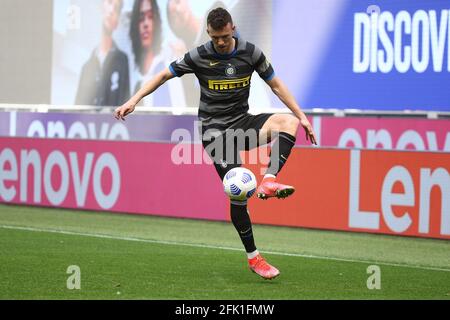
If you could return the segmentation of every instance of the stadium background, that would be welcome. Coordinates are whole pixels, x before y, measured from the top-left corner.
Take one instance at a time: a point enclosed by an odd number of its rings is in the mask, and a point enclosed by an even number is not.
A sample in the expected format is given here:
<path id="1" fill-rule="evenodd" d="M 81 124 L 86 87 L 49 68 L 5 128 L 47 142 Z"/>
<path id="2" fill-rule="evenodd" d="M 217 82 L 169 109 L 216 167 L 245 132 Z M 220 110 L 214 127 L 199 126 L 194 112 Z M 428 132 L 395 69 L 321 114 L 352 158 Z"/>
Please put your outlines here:
<path id="1" fill-rule="evenodd" d="M 234 16 L 240 35 L 260 45 L 270 59 L 278 76 L 284 80 L 310 118 L 319 140 L 318 149 L 308 146 L 301 131 L 289 164 L 279 177 L 298 188 L 295 196 L 280 203 L 249 201 L 252 218 L 256 224 L 344 231 L 439 239 L 444 242 L 434 245 L 448 255 L 438 266 L 447 270 L 450 266 L 448 258 L 450 231 L 450 9 L 448 1 L 369 1 L 333 0 L 308 1 L 268 0 L 261 1 L 231 0 L 222 3 L 241 14 Z M 112 118 L 113 106 L 76 106 L 74 98 L 82 66 L 98 42 L 100 30 L 100 1 L 66 0 L 49 1 L 3 0 L 0 4 L 0 137 L 0 202 L 4 204 L 85 210 L 219 221 L 229 221 L 228 205 L 213 169 L 204 159 L 196 130 L 196 106 L 184 91 L 174 91 L 168 104 L 143 107 L 123 124 Z M 287 112 L 255 75 L 250 102 L 252 112 Z M 119 28 L 114 34 L 115 42 L 129 55 L 130 87 L 134 86 L 136 70 L 127 31 L 133 1 L 125 0 Z M 169 49 L 178 40 L 167 23 L 166 0 L 157 0 L 162 16 L 164 62 L 168 64 L 178 57 Z M 190 1 L 191 9 L 200 20 L 211 5 L 212 1 Z M 263 155 L 258 163 L 248 166 L 259 176 L 268 159 Z M 446 275 L 443 285 L 447 291 L 450 279 Z"/>

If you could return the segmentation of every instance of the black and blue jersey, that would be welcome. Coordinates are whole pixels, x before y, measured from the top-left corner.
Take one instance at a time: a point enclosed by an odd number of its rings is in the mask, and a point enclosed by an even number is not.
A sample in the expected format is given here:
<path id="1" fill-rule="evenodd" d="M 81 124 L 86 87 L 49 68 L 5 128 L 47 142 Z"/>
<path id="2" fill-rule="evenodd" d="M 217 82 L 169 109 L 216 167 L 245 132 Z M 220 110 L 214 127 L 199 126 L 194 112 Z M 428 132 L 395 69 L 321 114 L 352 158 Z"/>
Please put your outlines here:
<path id="1" fill-rule="evenodd" d="M 254 71 L 258 73 L 261 78 L 267 81 L 274 77 L 274 72 L 273 68 L 262 51 L 252 43 L 246 41 L 241 38 L 235 38 L 236 44 L 234 51 L 232 53 L 225 55 L 220 54 L 215 51 L 212 41 L 206 43 L 188 52 L 181 58 L 170 64 L 170 70 L 174 75 L 180 77 L 188 73 L 194 73 L 199 81 L 201 90 L 199 110 L 198 114 L 203 126 L 207 127 L 216 124 L 226 125 L 228 123 L 233 123 L 239 119 L 248 112 L 249 108 L 248 101 L 250 90 L 251 78 Z"/>

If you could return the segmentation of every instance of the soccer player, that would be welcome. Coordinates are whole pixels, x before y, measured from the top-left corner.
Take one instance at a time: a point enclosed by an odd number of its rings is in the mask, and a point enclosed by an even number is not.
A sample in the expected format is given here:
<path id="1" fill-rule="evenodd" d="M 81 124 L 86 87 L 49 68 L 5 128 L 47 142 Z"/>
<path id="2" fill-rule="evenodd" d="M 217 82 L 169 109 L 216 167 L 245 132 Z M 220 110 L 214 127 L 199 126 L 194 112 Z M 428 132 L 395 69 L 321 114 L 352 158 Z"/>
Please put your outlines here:
<path id="1" fill-rule="evenodd" d="M 275 74 L 273 68 L 259 48 L 241 38 L 234 37 L 235 27 L 230 13 L 222 8 L 216 8 L 210 12 L 207 18 L 207 32 L 212 40 L 190 51 L 152 79 L 126 103 L 115 110 L 115 117 L 122 120 L 133 111 L 140 100 L 174 77 L 180 77 L 188 73 L 194 73 L 200 82 L 201 94 L 198 116 L 200 120 L 203 146 L 213 160 L 221 180 L 231 168 L 241 166 L 240 160 L 232 161 L 222 157 L 232 149 L 233 156 L 237 156 L 241 149 L 248 150 L 268 142 L 275 132 L 279 136 L 273 143 L 272 150 L 279 150 L 271 153 L 268 170 L 256 192 L 259 198 L 264 199 L 275 197 L 280 198 L 289 197 L 294 191 L 294 187 L 276 182 L 276 177 L 286 161 L 295 143 L 299 124 L 305 129 L 306 139 L 316 145 L 316 138 L 310 123 L 283 82 Z M 279 270 L 267 263 L 256 248 L 246 202 L 231 201 L 231 220 L 237 231 L 246 250 L 250 269 L 265 279 L 272 279 L 279 275 Z M 252 115 L 248 113 L 249 108 L 248 103 L 251 75 L 255 70 L 283 103 L 291 110 L 293 114 L 266 114 Z M 234 143 L 237 137 L 232 134 L 230 139 L 229 132 L 245 133 L 250 130 L 257 132 L 257 141 L 252 143 L 251 139 L 246 139 L 244 146 L 240 149 Z M 223 150 L 217 147 L 217 143 L 223 144 Z"/>

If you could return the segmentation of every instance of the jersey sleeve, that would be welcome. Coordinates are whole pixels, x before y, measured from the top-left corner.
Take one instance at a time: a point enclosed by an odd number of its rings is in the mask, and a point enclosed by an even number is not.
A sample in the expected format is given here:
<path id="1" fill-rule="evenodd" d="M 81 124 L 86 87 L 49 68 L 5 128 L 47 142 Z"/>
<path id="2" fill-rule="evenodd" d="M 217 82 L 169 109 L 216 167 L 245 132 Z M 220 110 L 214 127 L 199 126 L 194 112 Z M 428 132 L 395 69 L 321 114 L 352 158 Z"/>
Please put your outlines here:
<path id="1" fill-rule="evenodd" d="M 184 56 L 175 61 L 170 64 L 169 68 L 173 75 L 177 77 L 181 77 L 185 74 L 194 73 L 195 71 L 195 66 L 194 62 L 191 57 L 192 56 L 191 52 L 187 52 Z"/>
<path id="2" fill-rule="evenodd" d="M 254 65 L 255 70 L 263 80 L 268 81 L 272 79 L 275 75 L 275 73 L 273 67 L 264 54 L 258 47 L 255 47 L 255 49 L 252 56 L 252 60 Z"/>

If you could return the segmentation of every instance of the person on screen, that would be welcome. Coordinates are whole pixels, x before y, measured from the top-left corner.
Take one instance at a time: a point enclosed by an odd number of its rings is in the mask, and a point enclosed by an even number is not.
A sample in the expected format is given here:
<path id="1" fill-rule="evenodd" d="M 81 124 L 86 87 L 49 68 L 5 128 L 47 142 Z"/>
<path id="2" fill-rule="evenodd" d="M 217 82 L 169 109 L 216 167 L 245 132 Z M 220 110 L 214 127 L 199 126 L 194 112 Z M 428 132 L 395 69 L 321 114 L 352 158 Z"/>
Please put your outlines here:
<path id="1" fill-rule="evenodd" d="M 168 0 L 167 5 L 167 13 L 169 25 L 172 31 L 182 42 L 178 44 L 179 48 L 182 51 L 179 53 L 184 53 L 187 49 L 208 41 L 208 35 L 206 32 L 206 21 L 202 18 L 197 18 L 192 10 L 189 0 Z M 216 1 L 211 4 L 210 8 L 225 7 L 222 1 Z"/>
<path id="2" fill-rule="evenodd" d="M 177 38 L 177 40 L 171 43 L 170 47 L 175 57 L 181 57 L 188 49 L 199 45 L 208 41 L 209 37 L 206 31 L 206 19 L 196 17 L 193 11 L 189 0 L 168 0 L 166 10 L 170 29 Z M 187 75 L 180 79 L 183 87 L 184 96 L 187 106 L 193 107 L 197 106 L 200 95 L 199 85 L 194 75 Z M 212 3 L 210 10 L 217 7 L 225 7 L 224 3 L 220 0 Z"/>
<path id="3" fill-rule="evenodd" d="M 128 100 L 130 96 L 129 64 L 127 55 L 118 48 L 112 37 L 119 23 L 119 19 L 123 4 L 123 0 L 102 0 L 102 34 L 100 43 L 93 51 L 88 61 L 84 64 L 82 69 L 77 92 L 75 104 L 80 105 L 105 106 L 112 106 L 121 104 Z"/>
<path id="4" fill-rule="evenodd" d="M 161 18 L 159 9 L 156 0 L 135 0 L 132 11 L 130 26 L 130 35 L 136 68 L 135 78 L 133 87 L 135 92 L 141 89 L 142 85 L 165 68 L 167 64 L 162 49 L 162 35 Z M 148 97 L 140 102 L 145 106 L 170 107 L 172 104 L 170 93 L 171 88 L 167 86 L 160 90 L 157 94 Z M 182 95 L 182 89 L 181 87 L 178 94 Z"/>
<path id="5" fill-rule="evenodd" d="M 203 146 L 213 162 L 219 178 L 223 180 L 231 169 L 242 166 L 241 151 L 254 149 L 272 142 L 269 166 L 260 185 L 254 191 L 260 199 L 276 198 L 280 199 L 291 196 L 296 188 L 278 182 L 277 176 L 286 163 L 296 142 L 297 131 L 300 126 L 304 129 L 306 140 L 317 145 L 315 134 L 308 119 L 282 80 L 276 75 L 273 67 L 259 47 L 241 38 L 235 37 L 235 26 L 229 12 L 223 8 L 217 8 L 209 12 L 207 19 L 207 32 L 210 38 L 208 42 L 185 53 L 184 57 L 173 62 L 149 81 L 127 102 L 114 111 L 115 118 L 123 120 L 134 111 L 140 100 L 162 88 L 167 81 L 189 74 L 195 74 L 201 86 L 198 116 L 200 122 L 199 129 Z M 250 216 L 247 209 L 247 199 L 230 200 L 230 218 L 244 246 L 250 269 L 265 279 L 273 279 L 280 274 L 279 270 L 266 262 L 257 249 L 255 244 Z M 253 72 L 256 72 L 292 113 L 262 113 L 255 115 L 249 113 L 249 96 Z M 251 134 L 254 138 L 247 139 Z"/>

